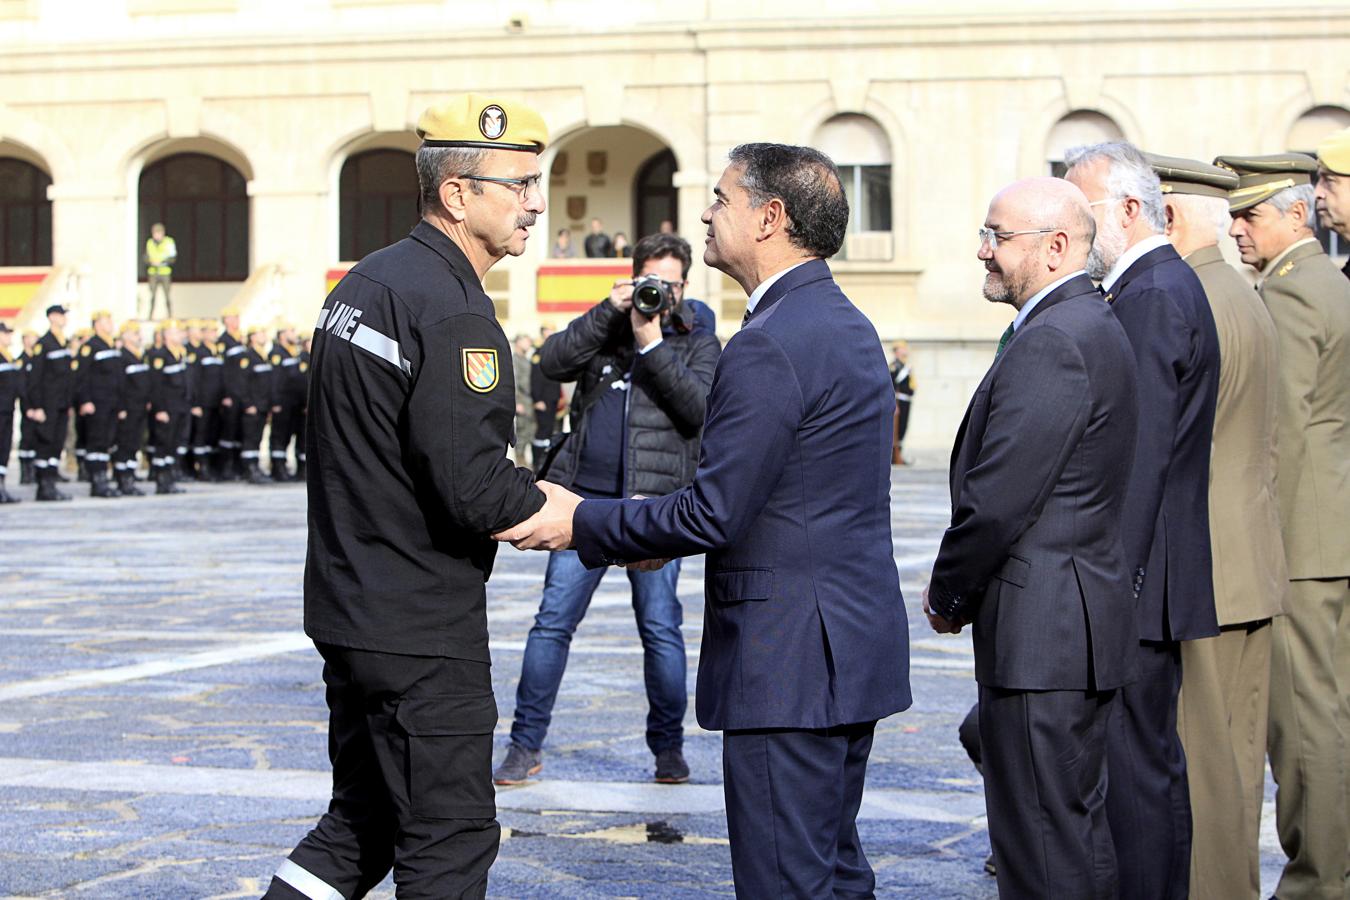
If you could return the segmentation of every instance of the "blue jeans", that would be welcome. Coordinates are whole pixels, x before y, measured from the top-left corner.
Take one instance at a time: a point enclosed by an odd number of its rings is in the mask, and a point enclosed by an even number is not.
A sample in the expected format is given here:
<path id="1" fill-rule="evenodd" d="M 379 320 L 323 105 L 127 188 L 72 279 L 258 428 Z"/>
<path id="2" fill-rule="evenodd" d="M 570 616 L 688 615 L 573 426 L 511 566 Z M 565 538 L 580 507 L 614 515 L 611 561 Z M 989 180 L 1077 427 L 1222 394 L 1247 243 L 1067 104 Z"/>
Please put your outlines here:
<path id="1" fill-rule="evenodd" d="M 607 569 L 586 570 L 574 550 L 551 552 L 539 611 L 528 635 L 517 692 L 511 736 L 514 743 L 531 750 L 541 749 L 552 715 L 552 711 L 567 662 L 572 636 L 585 614 L 594 593 Z M 627 571 L 638 630 L 644 650 L 644 679 L 649 705 L 646 740 L 653 754 L 683 745 L 682 723 L 687 707 L 685 647 L 681 630 L 682 609 L 676 593 L 680 561 L 675 559 L 656 572 Z"/>

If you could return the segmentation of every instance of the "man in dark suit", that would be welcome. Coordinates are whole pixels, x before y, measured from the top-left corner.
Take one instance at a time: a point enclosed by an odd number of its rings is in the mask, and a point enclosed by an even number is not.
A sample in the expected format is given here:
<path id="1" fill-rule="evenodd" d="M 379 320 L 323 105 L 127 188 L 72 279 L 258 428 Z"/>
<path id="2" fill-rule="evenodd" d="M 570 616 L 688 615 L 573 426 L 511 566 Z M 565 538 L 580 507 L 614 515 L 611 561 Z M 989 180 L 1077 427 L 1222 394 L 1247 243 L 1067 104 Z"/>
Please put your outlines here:
<path id="1" fill-rule="evenodd" d="M 745 326 L 725 347 L 711 389 L 700 461 L 692 485 L 655 500 L 585 500 L 574 512 L 576 544 L 583 562 L 590 567 L 707 553 L 705 622 L 695 707 L 702 727 L 724 731 L 724 780 L 734 876 L 739 898 L 872 896 L 875 882 L 855 828 L 875 722 L 909 706 L 907 626 L 891 542 L 888 482 L 894 398 L 881 343 L 869 320 L 841 293 L 824 261 L 842 245 L 849 213 L 835 165 L 810 148 L 751 143 L 734 149 L 703 220 L 709 226 L 704 261 L 738 280 L 749 296 Z M 573 520 L 545 514 L 499 536 L 526 548 L 571 543 Z"/>
<path id="2" fill-rule="evenodd" d="M 1210 449 L 1218 386 L 1219 350 L 1216 326 L 1201 282 L 1164 236 L 1166 220 L 1159 180 L 1147 159 L 1131 144 L 1119 142 L 1069 150 L 1067 179 L 1078 186 L 1093 205 L 1098 232 L 1087 266 L 1128 335 L 1137 364 L 1140 417 L 1134 464 L 1123 518 L 1123 539 L 1137 597 L 1139 680 L 1123 689 L 1110 726 L 1108 815 L 1118 858 L 1122 899 L 1156 900 L 1187 895 L 1190 868 L 1191 818 L 1184 754 L 1177 728 L 1177 703 L 1181 682 L 1180 642 L 1219 635 L 1214 596 L 1208 506 Z"/>
<path id="3" fill-rule="evenodd" d="M 1124 332 L 1083 270 L 1095 231 L 1091 211 L 1079 189 L 1059 179 L 1037 178 L 1014 183 L 994 197 L 981 232 L 979 256 L 987 270 L 985 297 L 1019 310 L 1000 342 L 998 356 L 973 396 L 956 439 L 951 464 L 952 523 L 944 535 L 924 602 L 931 624 L 941 634 L 973 622 L 980 733 L 989 827 L 1001 897 L 1114 898 L 1117 884 L 1114 857 L 1104 808 L 1107 722 L 1119 688 L 1131 679 L 1136 665 L 1134 615 L 1120 525 L 1133 454 L 1138 402 L 1133 355 Z"/>

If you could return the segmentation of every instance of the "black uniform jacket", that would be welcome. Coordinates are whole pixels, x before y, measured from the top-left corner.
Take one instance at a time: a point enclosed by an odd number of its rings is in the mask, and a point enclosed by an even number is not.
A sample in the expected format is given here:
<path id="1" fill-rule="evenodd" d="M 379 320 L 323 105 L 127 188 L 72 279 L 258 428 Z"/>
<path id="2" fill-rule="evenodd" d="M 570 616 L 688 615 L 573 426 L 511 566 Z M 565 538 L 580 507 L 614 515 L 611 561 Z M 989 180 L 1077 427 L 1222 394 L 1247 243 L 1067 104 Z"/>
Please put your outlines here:
<path id="1" fill-rule="evenodd" d="M 307 426 L 309 540 L 305 580 L 305 632 L 316 641 L 385 652 L 488 661 L 485 584 L 497 551 L 490 535 L 522 521 L 542 507 L 544 500 L 529 470 L 515 467 L 505 455 L 514 422 L 514 387 L 509 345 L 474 271 L 462 252 L 439 230 L 423 221 L 403 240 L 360 261 L 330 293 L 315 325 Z"/>
<path id="2" fill-rule="evenodd" d="M 301 367 L 304 361 L 299 350 L 290 348 L 280 342 L 275 342 L 270 353 L 270 361 L 274 369 L 276 391 L 273 401 L 274 405 L 282 405 L 294 408 L 303 408 L 306 400 L 307 386 L 306 372 Z"/>
<path id="3" fill-rule="evenodd" d="M 204 342 L 188 347 L 188 363 L 196 366 L 194 375 L 195 397 L 195 405 L 214 408 L 218 406 L 223 394 L 224 359 L 217 350 L 217 344 Z"/>
<path id="4" fill-rule="evenodd" d="M 230 374 L 236 373 L 233 387 L 227 387 L 227 391 L 235 398 L 242 413 L 253 407 L 255 414 L 266 418 L 274 401 L 276 391 L 275 380 L 275 369 L 264 354 L 250 346 L 246 346 L 243 353 L 236 356 L 226 364 L 227 385 L 231 383 Z"/>
<path id="5" fill-rule="evenodd" d="M 188 363 L 186 349 L 180 349 L 177 354 L 165 347 L 152 349 L 147 355 L 147 361 L 151 367 L 150 389 L 151 413 L 167 412 L 176 415 L 187 414 L 194 404 L 194 367 Z"/>
<path id="6" fill-rule="evenodd" d="M 41 337 L 34 347 L 28 371 L 27 386 L 27 405 L 29 409 L 43 409 L 48 416 L 57 415 L 71 406 L 74 398 L 76 369 L 70 348 L 65 340 L 57 337 L 49 331 Z"/>
<path id="7" fill-rule="evenodd" d="M 95 414 L 115 412 L 122 376 L 121 352 L 95 333 L 85 344 L 79 351 L 76 385 L 76 406 L 89 402 L 95 403 Z"/>
<path id="8" fill-rule="evenodd" d="M 23 394 L 27 364 L 24 355 L 12 356 L 7 349 L 0 345 L 0 418 L 13 415 L 16 400 Z M 5 461 L 0 460 L 0 465 L 4 465 Z"/>
<path id="9" fill-rule="evenodd" d="M 150 360 L 143 354 L 138 354 L 125 347 L 121 349 L 122 377 L 119 390 L 118 411 L 141 416 L 146 412 L 150 397 L 151 375 Z"/>

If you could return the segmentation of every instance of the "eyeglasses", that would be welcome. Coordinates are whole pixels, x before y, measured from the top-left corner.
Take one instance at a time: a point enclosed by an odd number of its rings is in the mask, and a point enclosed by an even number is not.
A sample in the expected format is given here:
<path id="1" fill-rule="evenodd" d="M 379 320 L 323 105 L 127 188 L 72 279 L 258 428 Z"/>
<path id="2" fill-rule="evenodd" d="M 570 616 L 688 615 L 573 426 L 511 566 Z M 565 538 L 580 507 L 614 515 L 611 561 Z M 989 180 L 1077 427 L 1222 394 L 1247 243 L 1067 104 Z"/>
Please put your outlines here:
<path id="1" fill-rule="evenodd" d="M 462 174 L 458 177 L 481 182 L 485 182 L 507 186 L 523 200 L 527 198 L 533 193 L 538 194 L 541 190 L 542 175 L 538 174 L 522 178 L 508 178 L 466 174 Z"/>
<path id="2" fill-rule="evenodd" d="M 980 227 L 978 231 L 981 246 L 988 243 L 992 252 L 997 250 L 999 241 L 1007 241 L 1014 237 L 1022 235 L 1051 233 L 1062 229 L 1056 227 L 1017 231 L 999 231 L 986 227 Z"/>

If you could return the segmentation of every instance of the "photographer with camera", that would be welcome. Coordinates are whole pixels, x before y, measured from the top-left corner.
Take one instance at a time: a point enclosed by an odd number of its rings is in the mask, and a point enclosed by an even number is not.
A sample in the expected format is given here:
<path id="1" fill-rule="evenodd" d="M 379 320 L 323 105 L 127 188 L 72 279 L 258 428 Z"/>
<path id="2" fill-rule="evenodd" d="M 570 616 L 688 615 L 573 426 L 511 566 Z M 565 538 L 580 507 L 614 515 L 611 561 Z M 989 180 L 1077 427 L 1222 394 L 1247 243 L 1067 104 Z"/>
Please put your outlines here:
<path id="1" fill-rule="evenodd" d="M 633 281 L 617 281 L 609 297 L 544 342 L 539 359 L 544 374 L 558 381 L 577 381 L 572 408 L 573 430 L 544 475 L 588 499 L 667 495 L 690 483 L 696 469 L 706 401 L 721 348 L 712 332 L 694 328 L 694 311 L 683 295 L 691 259 L 689 243 L 674 234 L 654 234 L 640 240 L 633 249 Z M 567 661 L 571 640 L 606 569 L 585 569 L 574 550 L 551 552 L 540 607 L 526 643 L 508 754 L 493 776 L 497 784 L 518 784 L 542 769 L 542 747 Z M 678 559 L 655 572 L 628 570 L 638 630 L 644 649 L 644 677 L 649 705 L 645 740 L 656 759 L 655 780 L 664 783 L 686 782 L 690 773 L 682 755 L 683 721 L 687 705 L 686 662 L 677 589 Z"/>

